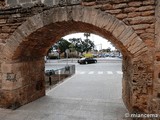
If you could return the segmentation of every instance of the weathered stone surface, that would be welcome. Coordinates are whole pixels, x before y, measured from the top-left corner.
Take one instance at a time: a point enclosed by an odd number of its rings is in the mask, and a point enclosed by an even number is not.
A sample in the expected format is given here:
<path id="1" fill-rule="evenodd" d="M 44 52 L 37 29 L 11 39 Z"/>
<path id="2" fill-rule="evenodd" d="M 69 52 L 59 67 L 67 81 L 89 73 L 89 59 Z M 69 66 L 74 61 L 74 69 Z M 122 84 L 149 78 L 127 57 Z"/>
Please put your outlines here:
<path id="1" fill-rule="evenodd" d="M 150 24 L 140 24 L 136 25 L 132 25 L 132 27 L 136 30 L 142 30 L 146 29 L 150 27 Z"/>
<path id="2" fill-rule="evenodd" d="M 130 12 L 129 14 L 128 12 L 128 17 L 131 18 L 136 17 L 141 15 L 141 13 L 139 12 Z"/>
<path id="3" fill-rule="evenodd" d="M 106 10 L 106 12 L 113 14 L 117 14 L 121 12 L 123 10 L 119 9 L 115 9 L 117 10 Z"/>
<path id="4" fill-rule="evenodd" d="M 12 64 L 10 64 L 2 63 L 1 66 L 1 71 L 4 73 L 12 73 L 13 72 L 12 69 Z"/>
<path id="5" fill-rule="evenodd" d="M 123 44 L 124 44 L 124 47 L 125 45 L 128 49 L 127 45 L 128 47 L 128 44 L 131 44 L 135 37 L 136 39 L 138 37 L 136 33 L 134 33 L 126 40 L 125 40 Z"/>
<path id="6" fill-rule="evenodd" d="M 142 5 L 142 2 L 138 2 L 140 1 L 136 2 L 129 2 L 129 4 L 127 5 L 134 7 L 138 7 Z"/>
<path id="7" fill-rule="evenodd" d="M 115 16 L 119 19 L 122 19 L 127 18 L 128 15 L 126 14 L 119 14 Z"/>
<path id="8" fill-rule="evenodd" d="M 148 16 L 146 17 L 141 17 L 129 18 L 128 20 L 131 25 L 137 24 L 141 24 L 154 23 L 155 22 L 155 18 L 152 16 Z"/>
<path id="9" fill-rule="evenodd" d="M 128 7 L 128 4 L 127 3 L 123 3 L 121 4 L 117 4 L 112 7 L 115 9 L 124 8 Z"/>
<path id="10" fill-rule="evenodd" d="M 153 10 L 149 11 L 145 11 L 141 13 L 143 14 L 140 15 L 144 16 L 147 16 L 154 15 L 155 11 Z"/>
<path id="11" fill-rule="evenodd" d="M 37 99 L 45 94 L 43 70 L 44 70 L 44 65 L 43 56 L 45 55 L 48 48 L 62 37 L 71 33 L 80 32 L 88 32 L 97 34 L 109 39 L 114 45 L 122 51 L 123 57 L 123 98 L 127 108 L 131 111 L 137 109 L 147 113 L 154 104 L 149 104 L 148 101 L 152 101 L 153 94 L 156 95 L 160 92 L 157 87 L 152 87 L 157 85 L 153 81 L 159 77 L 159 70 L 155 70 L 155 66 L 160 64 L 160 57 L 159 53 L 160 41 L 159 43 L 160 36 L 159 23 L 160 25 L 159 16 L 160 2 L 153 0 L 144 0 L 146 1 L 138 0 L 109 0 L 97 1 L 93 0 L 89 1 L 73 0 L 70 1 L 66 0 L 61 1 L 57 0 L 35 0 L 7 0 L 5 5 L 0 11 L 0 41 L 3 45 L 0 45 L 0 52 L 2 53 L 0 56 L 0 98 L 2 95 L 4 99 L 0 99 L 0 106 L 5 107 L 11 107 L 12 104 L 19 106 Z M 157 55 L 154 55 L 156 49 Z M 153 103 L 157 104 L 157 101 Z M 1 2 L 0 6 L 2 6 Z"/>
<path id="12" fill-rule="evenodd" d="M 116 37 L 120 36 L 122 32 L 126 29 L 126 26 L 122 23 L 121 23 L 118 25 L 117 26 L 113 31 L 112 33 L 114 37 Z"/>

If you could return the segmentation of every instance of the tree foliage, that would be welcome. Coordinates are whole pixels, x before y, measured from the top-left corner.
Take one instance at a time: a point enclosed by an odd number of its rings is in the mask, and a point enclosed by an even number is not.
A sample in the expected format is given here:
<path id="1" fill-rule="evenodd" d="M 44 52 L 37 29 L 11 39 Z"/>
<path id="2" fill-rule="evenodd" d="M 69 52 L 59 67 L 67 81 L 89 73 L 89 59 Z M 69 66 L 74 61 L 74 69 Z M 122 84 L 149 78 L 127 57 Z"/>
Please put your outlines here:
<path id="1" fill-rule="evenodd" d="M 91 50 L 94 48 L 94 44 L 91 40 L 87 39 L 83 40 L 80 38 L 72 38 L 74 39 L 69 39 L 69 41 L 73 44 L 76 51 L 81 53 L 90 51 Z"/>
<path id="2" fill-rule="evenodd" d="M 55 43 L 54 48 L 58 50 L 60 54 L 66 51 L 66 49 L 69 49 L 69 46 L 72 44 L 66 40 L 62 38 L 57 42 Z"/>
<path id="3" fill-rule="evenodd" d="M 51 47 L 48 51 L 49 52 L 50 52 L 54 49 L 58 51 L 60 53 L 58 54 L 65 53 L 66 49 L 68 49 L 72 52 L 77 51 L 77 52 L 83 54 L 81 53 L 88 52 L 94 48 L 94 44 L 90 39 L 89 40 L 87 36 L 91 35 L 90 34 L 86 34 L 86 38 L 87 39 L 83 40 L 80 38 L 73 38 L 68 40 L 70 41 L 68 41 L 63 38 L 62 38 Z"/>

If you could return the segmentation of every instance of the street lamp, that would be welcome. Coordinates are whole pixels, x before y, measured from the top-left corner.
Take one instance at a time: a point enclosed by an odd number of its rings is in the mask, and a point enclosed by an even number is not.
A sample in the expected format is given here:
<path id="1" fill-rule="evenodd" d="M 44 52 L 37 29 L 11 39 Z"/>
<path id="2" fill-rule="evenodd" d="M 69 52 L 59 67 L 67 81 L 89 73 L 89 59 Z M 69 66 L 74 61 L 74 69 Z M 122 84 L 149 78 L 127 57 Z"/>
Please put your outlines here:
<path id="1" fill-rule="evenodd" d="M 69 49 L 67 49 L 65 50 L 67 57 L 67 67 L 68 65 L 68 57 Z"/>

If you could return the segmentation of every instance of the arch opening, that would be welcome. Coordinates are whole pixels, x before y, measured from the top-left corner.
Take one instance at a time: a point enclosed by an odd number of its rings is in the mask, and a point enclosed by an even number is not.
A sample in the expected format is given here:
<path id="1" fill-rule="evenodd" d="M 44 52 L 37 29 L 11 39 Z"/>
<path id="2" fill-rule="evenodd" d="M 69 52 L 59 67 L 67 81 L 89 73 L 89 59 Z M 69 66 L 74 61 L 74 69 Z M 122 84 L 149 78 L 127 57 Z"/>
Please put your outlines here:
<path id="1" fill-rule="evenodd" d="M 24 42 L 21 43 L 15 52 L 15 53 L 12 59 L 17 60 L 29 59 L 39 58 L 43 57 L 46 53 L 49 47 L 56 42 L 62 37 L 69 34 L 73 33 L 82 32 L 87 32 L 96 34 L 101 36 L 107 39 L 111 40 L 112 43 L 121 51 L 123 55 L 130 56 L 130 57 L 133 56 L 124 46 L 121 42 L 122 41 L 117 40 L 112 34 L 106 31 L 92 25 L 80 22 L 76 22 L 70 21 L 68 22 L 60 22 L 55 24 L 51 24 L 39 29 L 35 32 L 30 35 L 26 38 L 25 38 Z"/>

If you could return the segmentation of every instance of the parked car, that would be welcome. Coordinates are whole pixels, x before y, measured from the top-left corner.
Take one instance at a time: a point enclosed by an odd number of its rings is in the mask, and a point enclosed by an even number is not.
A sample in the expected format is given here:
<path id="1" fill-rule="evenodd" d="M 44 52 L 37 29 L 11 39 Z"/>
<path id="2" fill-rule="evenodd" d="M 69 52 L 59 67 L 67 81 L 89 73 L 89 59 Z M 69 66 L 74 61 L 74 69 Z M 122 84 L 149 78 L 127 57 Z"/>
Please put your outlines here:
<path id="1" fill-rule="evenodd" d="M 97 60 L 93 58 L 82 58 L 79 60 L 78 61 L 79 64 L 84 64 L 97 63 Z"/>

